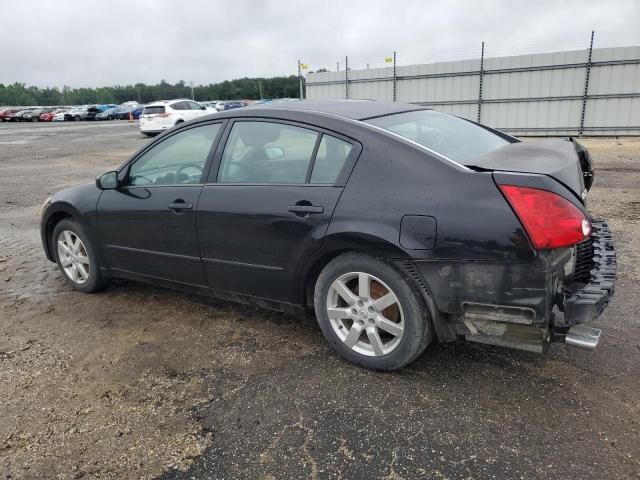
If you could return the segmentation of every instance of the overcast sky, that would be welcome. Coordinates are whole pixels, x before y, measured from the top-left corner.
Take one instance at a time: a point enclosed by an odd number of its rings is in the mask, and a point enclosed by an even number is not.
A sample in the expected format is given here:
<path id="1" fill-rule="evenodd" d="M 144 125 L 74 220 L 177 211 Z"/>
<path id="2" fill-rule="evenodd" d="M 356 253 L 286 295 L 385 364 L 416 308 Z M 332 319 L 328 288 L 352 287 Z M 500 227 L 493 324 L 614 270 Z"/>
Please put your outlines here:
<path id="1" fill-rule="evenodd" d="M 323 67 L 334 71 L 338 60 L 342 70 L 346 54 L 353 69 L 384 66 L 384 57 L 397 50 L 399 65 L 479 57 L 481 40 L 486 42 L 486 56 L 492 56 L 587 48 L 591 29 L 596 29 L 595 46 L 640 45 L 640 0 L 541 0 L 513 1 L 341 0 L 264 0 L 4 0 L 1 6 L 2 39 L 0 43 L 0 83 L 22 82 L 39 86 L 98 86 L 183 80 L 203 84 L 247 76 L 266 76 L 296 74 L 296 60 L 301 59 L 313 70 Z"/>

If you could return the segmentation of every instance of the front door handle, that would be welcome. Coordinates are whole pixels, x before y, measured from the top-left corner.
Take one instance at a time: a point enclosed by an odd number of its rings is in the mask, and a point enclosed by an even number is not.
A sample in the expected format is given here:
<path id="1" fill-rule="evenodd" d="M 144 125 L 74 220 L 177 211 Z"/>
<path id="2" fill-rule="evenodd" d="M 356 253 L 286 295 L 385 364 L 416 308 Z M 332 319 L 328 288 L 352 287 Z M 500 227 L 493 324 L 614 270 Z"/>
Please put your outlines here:
<path id="1" fill-rule="evenodd" d="M 184 201 L 180 200 L 176 200 L 175 202 L 171 203 L 168 205 L 168 209 L 178 212 L 182 210 L 189 210 L 193 208 L 193 204 L 191 203 L 185 203 Z"/>
<path id="2" fill-rule="evenodd" d="M 294 205 L 289 205 L 287 210 L 296 214 L 296 215 L 300 215 L 319 214 L 324 213 L 324 208 L 321 206 L 307 205 L 303 205 L 298 204 Z"/>

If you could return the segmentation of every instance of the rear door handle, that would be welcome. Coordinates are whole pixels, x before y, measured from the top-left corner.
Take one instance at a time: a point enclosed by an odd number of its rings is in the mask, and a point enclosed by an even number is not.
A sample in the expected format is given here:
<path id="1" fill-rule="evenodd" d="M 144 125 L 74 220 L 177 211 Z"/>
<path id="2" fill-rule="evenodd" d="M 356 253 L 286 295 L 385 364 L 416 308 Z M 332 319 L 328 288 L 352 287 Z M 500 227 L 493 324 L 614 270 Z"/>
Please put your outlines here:
<path id="1" fill-rule="evenodd" d="M 324 209 L 322 206 L 304 205 L 288 205 L 288 211 L 298 214 L 317 214 L 324 213 Z"/>
<path id="2" fill-rule="evenodd" d="M 168 206 L 169 209 L 175 211 L 185 210 L 189 210 L 193 208 L 193 204 L 191 203 L 186 203 L 183 201 L 175 201 L 177 202 L 170 203 Z"/>

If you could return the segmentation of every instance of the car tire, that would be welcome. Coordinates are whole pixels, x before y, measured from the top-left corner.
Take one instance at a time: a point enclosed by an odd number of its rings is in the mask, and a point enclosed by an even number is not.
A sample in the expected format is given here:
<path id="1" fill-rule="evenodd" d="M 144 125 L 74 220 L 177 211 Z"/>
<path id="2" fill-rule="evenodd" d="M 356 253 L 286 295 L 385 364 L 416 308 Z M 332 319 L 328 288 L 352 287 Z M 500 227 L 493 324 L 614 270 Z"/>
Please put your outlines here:
<path id="1" fill-rule="evenodd" d="M 347 253 L 337 257 L 326 265 L 317 279 L 314 294 L 314 306 L 319 325 L 327 341 L 341 357 L 353 363 L 372 370 L 394 370 L 404 367 L 416 359 L 424 350 L 433 338 L 433 329 L 428 308 L 414 282 L 391 264 L 362 253 Z M 360 295 L 361 285 L 370 290 Z"/>
<path id="2" fill-rule="evenodd" d="M 80 121 L 80 116 L 75 116 L 73 117 L 75 121 Z"/>
<path id="3" fill-rule="evenodd" d="M 77 222 L 70 219 L 64 219 L 55 225 L 50 241 L 52 251 L 59 269 L 63 276 L 66 284 L 77 290 L 86 293 L 91 293 L 104 288 L 105 282 L 100 271 L 100 266 L 93 248 L 83 227 Z"/>
<path id="4" fill-rule="evenodd" d="M 151 132 L 142 132 L 145 136 L 149 137 L 153 137 L 157 135 L 157 133 Z"/>

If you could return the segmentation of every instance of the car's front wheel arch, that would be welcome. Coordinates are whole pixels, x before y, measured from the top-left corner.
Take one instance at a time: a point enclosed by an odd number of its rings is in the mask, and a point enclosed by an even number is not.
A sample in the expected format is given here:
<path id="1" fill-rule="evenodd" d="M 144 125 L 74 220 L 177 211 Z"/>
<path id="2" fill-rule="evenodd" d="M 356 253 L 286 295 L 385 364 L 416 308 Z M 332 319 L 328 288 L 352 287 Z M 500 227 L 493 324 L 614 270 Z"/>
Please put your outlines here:
<path id="1" fill-rule="evenodd" d="M 65 219 L 74 219 L 74 216 L 69 212 L 65 210 L 58 210 L 50 215 L 46 222 L 45 233 L 47 251 L 46 254 L 48 259 L 55 262 L 55 256 L 53 252 L 53 231 L 57 224 L 61 221 Z"/>

